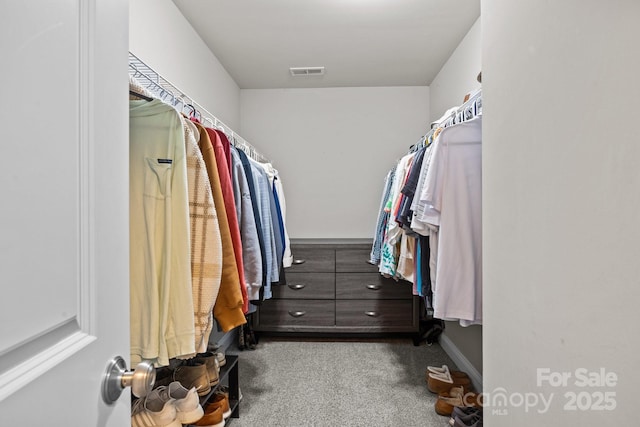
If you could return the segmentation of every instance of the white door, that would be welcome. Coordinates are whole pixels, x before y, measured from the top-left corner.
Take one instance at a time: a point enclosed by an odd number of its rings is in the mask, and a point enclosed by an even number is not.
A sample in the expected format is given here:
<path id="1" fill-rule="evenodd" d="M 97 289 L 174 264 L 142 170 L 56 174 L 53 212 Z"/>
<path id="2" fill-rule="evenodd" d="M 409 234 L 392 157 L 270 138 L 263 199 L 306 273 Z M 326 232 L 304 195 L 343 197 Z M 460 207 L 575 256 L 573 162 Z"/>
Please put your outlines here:
<path id="1" fill-rule="evenodd" d="M 124 0 L 0 0 L 0 10 L 0 248 L 0 426 L 125 426 L 129 424 L 130 396 L 127 390 L 114 405 L 106 405 L 101 398 L 101 380 L 108 361 L 118 354 L 129 360 L 128 247 L 128 116 L 126 88 L 128 37 L 128 2 Z"/>

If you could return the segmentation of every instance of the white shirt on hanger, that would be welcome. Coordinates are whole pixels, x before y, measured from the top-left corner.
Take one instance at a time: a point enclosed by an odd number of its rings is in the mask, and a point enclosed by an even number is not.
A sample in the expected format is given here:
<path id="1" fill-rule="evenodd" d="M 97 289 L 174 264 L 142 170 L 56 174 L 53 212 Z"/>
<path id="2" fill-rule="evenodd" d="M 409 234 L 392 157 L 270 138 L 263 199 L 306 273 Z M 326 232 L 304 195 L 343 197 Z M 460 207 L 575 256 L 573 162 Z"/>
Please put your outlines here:
<path id="1" fill-rule="evenodd" d="M 461 326 L 482 323 L 482 222 L 481 218 L 482 204 L 482 173 L 481 150 L 482 127 L 481 115 L 473 119 L 444 129 L 439 135 L 425 179 L 425 184 L 420 198 L 432 206 L 440 215 L 432 219 L 435 225 L 439 225 L 437 257 L 436 286 L 434 290 L 434 317 L 447 320 L 460 320 Z"/>

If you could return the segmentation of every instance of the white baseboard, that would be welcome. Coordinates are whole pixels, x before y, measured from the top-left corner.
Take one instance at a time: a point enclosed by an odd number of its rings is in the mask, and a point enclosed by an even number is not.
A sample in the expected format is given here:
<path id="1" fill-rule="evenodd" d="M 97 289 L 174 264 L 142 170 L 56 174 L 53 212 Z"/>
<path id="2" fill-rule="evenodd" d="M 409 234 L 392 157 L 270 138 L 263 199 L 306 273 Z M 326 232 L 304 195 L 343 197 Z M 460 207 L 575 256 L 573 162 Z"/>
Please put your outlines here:
<path id="1" fill-rule="evenodd" d="M 483 382 L 482 375 L 477 370 L 458 348 L 444 333 L 440 337 L 439 342 L 442 348 L 453 361 L 455 363 L 459 370 L 466 372 L 469 376 L 476 390 L 481 391 L 483 390 L 482 386 Z"/>

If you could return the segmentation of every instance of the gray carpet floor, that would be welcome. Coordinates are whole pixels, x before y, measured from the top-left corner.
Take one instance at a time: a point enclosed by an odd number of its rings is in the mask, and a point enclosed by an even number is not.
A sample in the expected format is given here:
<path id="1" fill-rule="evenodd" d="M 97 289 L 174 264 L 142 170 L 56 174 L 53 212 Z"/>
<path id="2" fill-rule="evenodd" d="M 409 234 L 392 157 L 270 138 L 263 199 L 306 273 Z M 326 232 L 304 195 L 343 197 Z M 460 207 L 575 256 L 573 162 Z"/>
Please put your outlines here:
<path id="1" fill-rule="evenodd" d="M 436 414 L 434 410 L 435 396 L 426 389 L 425 374 L 427 365 L 447 365 L 454 367 L 453 363 L 438 344 L 413 346 L 411 339 L 401 339 L 357 342 L 351 341 L 292 341 L 276 338 L 262 337 L 255 350 L 228 349 L 226 353 L 239 355 L 240 386 L 243 398 L 240 404 L 240 418 L 231 420 L 229 427 L 250 427 L 351 426 L 384 427 L 394 426 L 413 427 L 448 426 L 448 418 Z"/>

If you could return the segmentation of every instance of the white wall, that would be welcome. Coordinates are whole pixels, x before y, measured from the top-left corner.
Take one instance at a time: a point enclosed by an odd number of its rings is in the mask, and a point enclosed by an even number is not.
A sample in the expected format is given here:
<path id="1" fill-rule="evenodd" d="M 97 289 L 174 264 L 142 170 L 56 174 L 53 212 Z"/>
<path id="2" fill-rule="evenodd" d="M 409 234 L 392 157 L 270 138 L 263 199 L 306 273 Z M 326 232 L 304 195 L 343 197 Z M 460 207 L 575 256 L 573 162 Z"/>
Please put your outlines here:
<path id="1" fill-rule="evenodd" d="M 481 21 L 479 17 L 454 52 L 441 69 L 430 85 L 430 103 L 431 121 L 435 121 L 451 107 L 461 105 L 465 95 L 478 89 L 481 85 L 477 80 L 477 76 L 481 69 Z"/>
<path id="2" fill-rule="evenodd" d="M 481 69 L 481 20 L 478 18 L 451 56 L 443 66 L 430 86 L 430 104 L 431 122 L 439 119 L 449 108 L 461 105 L 465 95 L 478 89 L 481 85 L 477 80 L 477 76 Z M 445 335 L 450 340 L 447 344 L 455 345 L 455 352 L 450 352 L 448 345 L 443 346 L 457 363 L 458 362 L 460 368 L 469 370 L 474 369 L 477 378 L 482 374 L 482 326 L 461 327 L 458 322 L 446 322 Z M 456 355 L 463 357 L 466 361 L 458 361 Z M 471 369 L 466 365 L 471 364 Z"/>
<path id="3" fill-rule="evenodd" d="M 240 127 L 240 90 L 238 86 L 198 35 L 171 0 L 130 0 L 129 50 L 166 79 L 179 88 L 223 122 L 237 132 Z M 214 329 L 209 342 L 232 342 L 234 334 L 224 334 Z"/>
<path id="4" fill-rule="evenodd" d="M 503 386 L 510 396 L 514 393 L 541 393 L 547 397 L 554 395 L 550 411 L 540 414 L 511 403 L 504 416 L 485 408 L 486 425 L 495 426 L 593 426 L 638 425 L 637 388 L 640 378 L 640 341 L 638 332 L 640 291 L 640 141 L 636 127 L 637 102 L 640 98 L 638 41 L 640 37 L 640 2 L 634 0 L 541 2 L 537 0 L 482 0 L 484 125 L 483 129 L 484 343 L 484 375 L 485 393 Z M 602 387 L 578 387 L 575 369 L 581 368 L 593 372 L 602 369 L 617 374 L 617 385 Z M 547 381 L 537 384 L 538 367 L 571 374 L 566 386 L 552 387 Z M 613 404 L 600 399 L 606 391 L 614 394 L 615 410 L 591 410 L 589 403 Z M 585 410 L 564 410 L 564 406 L 572 401 L 567 393 L 580 394 Z"/>
<path id="5" fill-rule="evenodd" d="M 237 131 L 240 126 L 240 92 L 239 87 L 208 48 L 171 0 L 130 0 L 130 51 L 168 80 L 179 88 L 223 122 Z"/>
<path id="6" fill-rule="evenodd" d="M 428 130 L 429 116 L 429 87 L 360 87 L 356 88 L 291 89 L 241 90 L 241 134 L 262 152 L 266 153 L 282 176 L 287 198 L 287 226 L 291 238 L 372 238 L 383 188 L 384 177 L 402 155 Z"/>

